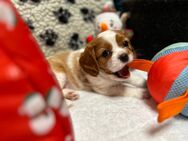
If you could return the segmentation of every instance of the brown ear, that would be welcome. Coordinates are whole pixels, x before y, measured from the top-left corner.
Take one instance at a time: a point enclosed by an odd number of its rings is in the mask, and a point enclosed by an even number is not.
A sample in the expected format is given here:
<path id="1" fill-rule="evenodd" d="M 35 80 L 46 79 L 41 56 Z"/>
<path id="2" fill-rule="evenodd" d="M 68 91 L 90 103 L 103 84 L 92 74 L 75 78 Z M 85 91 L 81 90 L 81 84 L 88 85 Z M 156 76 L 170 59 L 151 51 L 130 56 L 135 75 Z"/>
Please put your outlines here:
<path id="1" fill-rule="evenodd" d="M 94 50 L 94 46 L 95 46 L 93 41 L 89 43 L 82 54 L 81 55 L 80 59 L 79 60 L 80 65 L 84 71 L 93 76 L 97 76 L 99 72 L 99 69 L 98 64 L 96 59 L 96 55 Z"/>

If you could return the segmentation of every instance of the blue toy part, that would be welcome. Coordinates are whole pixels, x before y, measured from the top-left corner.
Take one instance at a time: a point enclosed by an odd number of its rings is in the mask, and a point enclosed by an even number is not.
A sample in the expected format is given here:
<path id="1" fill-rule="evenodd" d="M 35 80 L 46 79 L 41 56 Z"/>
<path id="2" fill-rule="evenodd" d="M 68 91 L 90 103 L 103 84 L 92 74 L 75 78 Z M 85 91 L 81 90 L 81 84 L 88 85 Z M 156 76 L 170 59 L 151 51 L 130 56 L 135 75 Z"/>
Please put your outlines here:
<path id="1" fill-rule="evenodd" d="M 159 52 L 154 56 L 152 60 L 153 62 L 156 61 L 161 57 L 175 52 L 179 52 L 183 51 L 188 50 L 188 43 L 186 42 L 178 42 L 180 43 L 175 43 L 171 45 L 168 46 Z"/>

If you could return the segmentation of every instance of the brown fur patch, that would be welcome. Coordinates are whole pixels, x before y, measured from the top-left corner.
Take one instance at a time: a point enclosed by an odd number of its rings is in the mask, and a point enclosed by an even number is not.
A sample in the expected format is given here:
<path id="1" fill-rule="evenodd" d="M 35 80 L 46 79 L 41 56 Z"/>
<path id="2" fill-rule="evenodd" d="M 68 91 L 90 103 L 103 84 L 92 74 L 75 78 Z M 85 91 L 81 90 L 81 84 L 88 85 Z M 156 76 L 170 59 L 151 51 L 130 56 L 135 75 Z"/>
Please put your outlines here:
<path id="1" fill-rule="evenodd" d="M 106 50 L 112 51 L 112 47 L 111 44 L 101 38 L 97 38 L 88 44 L 85 50 L 80 59 L 80 63 L 82 67 L 86 71 L 90 74 L 95 76 L 98 75 L 99 70 L 97 69 L 101 69 L 105 71 L 105 72 L 109 72 L 109 70 L 107 70 L 107 63 L 111 56 L 105 57 L 102 56 L 102 53 Z"/>
<path id="2" fill-rule="evenodd" d="M 111 55 L 107 57 L 103 57 L 102 55 L 105 50 L 107 50 L 111 52 L 112 50 L 112 45 L 103 39 L 101 38 L 97 38 L 96 41 L 96 45 L 95 50 L 98 64 L 99 68 L 103 70 L 104 72 L 109 73 L 110 73 L 110 72 L 107 67 L 107 64 L 109 60 L 111 57 Z"/>
<path id="3" fill-rule="evenodd" d="M 118 45 L 118 46 L 122 47 L 123 46 L 123 42 L 126 41 L 127 41 L 125 36 L 123 34 L 117 33 L 116 36 L 116 41 Z"/>
<path id="4" fill-rule="evenodd" d="M 123 44 L 126 40 L 129 44 L 129 39 L 124 35 L 126 34 L 120 33 L 118 32 L 116 35 L 116 40 L 117 44 L 121 47 L 123 47 Z"/>
<path id="5" fill-rule="evenodd" d="M 81 55 L 79 61 L 79 63 L 82 69 L 89 74 L 93 76 L 97 76 L 99 72 L 99 69 L 98 64 L 96 59 L 95 46 L 96 46 L 94 40 L 88 44 L 84 51 Z"/>
<path id="6" fill-rule="evenodd" d="M 48 58 L 48 63 L 49 61 L 50 66 L 54 71 L 59 72 L 65 72 L 66 71 L 64 63 L 65 65 L 66 63 L 66 61 L 69 54 L 69 52 L 64 52 L 60 53 L 56 55 L 52 56 Z"/>
<path id="7" fill-rule="evenodd" d="M 78 85 L 76 81 L 75 81 L 71 72 L 69 69 L 67 62 L 67 59 L 71 52 L 69 51 L 64 51 L 66 52 L 61 52 L 57 54 L 55 54 L 55 55 L 48 58 L 48 61 L 52 70 L 56 72 L 63 73 L 65 73 L 67 76 L 67 80 L 69 81 L 77 87 L 79 87 L 79 83 Z"/>
<path id="8" fill-rule="evenodd" d="M 104 40 L 105 39 L 100 38 L 96 38 L 95 41 L 95 49 L 96 57 L 98 60 L 101 56 L 102 58 L 102 54 L 104 50 L 107 50 L 112 51 L 112 47 L 111 44 Z"/>
<path id="9" fill-rule="evenodd" d="M 127 41 L 128 43 L 128 47 L 125 49 L 129 49 L 127 50 L 128 54 L 133 53 L 134 53 L 134 50 L 130 42 L 130 41 L 127 36 L 126 33 L 120 31 L 116 31 L 117 35 L 116 33 L 116 41 L 118 45 L 118 46 L 123 47 L 124 46 L 124 42 Z"/>

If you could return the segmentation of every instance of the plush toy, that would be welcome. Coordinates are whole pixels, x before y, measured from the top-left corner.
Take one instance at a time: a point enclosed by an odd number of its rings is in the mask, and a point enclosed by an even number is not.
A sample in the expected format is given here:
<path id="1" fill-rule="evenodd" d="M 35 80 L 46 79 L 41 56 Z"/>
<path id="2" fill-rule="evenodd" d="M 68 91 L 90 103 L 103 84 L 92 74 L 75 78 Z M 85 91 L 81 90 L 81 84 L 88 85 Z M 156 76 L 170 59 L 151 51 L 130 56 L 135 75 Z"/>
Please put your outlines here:
<path id="1" fill-rule="evenodd" d="M 131 38 L 133 34 L 132 30 L 128 29 L 125 28 L 125 25 L 122 24 L 125 23 L 129 16 L 129 13 L 127 12 L 123 12 L 121 13 L 117 11 L 116 10 L 112 1 L 107 1 L 104 5 L 101 13 L 100 14 L 96 16 L 95 21 L 95 25 L 96 35 L 88 35 L 86 38 L 86 42 L 89 43 L 95 36 L 101 32 L 108 30 L 126 30 L 127 33 L 130 38 Z"/>
<path id="2" fill-rule="evenodd" d="M 133 62 L 129 64 L 129 67 L 142 70 L 148 72 L 148 77 L 147 84 L 149 91 L 151 94 L 154 100 L 159 104 L 157 107 L 159 115 L 158 117 L 158 121 L 161 122 L 167 119 L 180 113 L 183 115 L 188 117 L 188 62 L 188 43 L 177 43 L 169 46 L 165 48 L 157 54 L 156 54 L 152 60 L 153 61 L 149 61 L 141 59 L 137 59 L 133 61 Z"/>
<path id="3" fill-rule="evenodd" d="M 124 29 L 123 28 L 123 23 L 127 20 L 128 14 L 129 13 L 124 13 L 120 16 L 114 11 L 115 12 L 110 11 L 106 12 L 105 10 L 105 12 L 98 15 L 95 20 L 95 24 L 96 34 L 97 34 L 104 31 L 109 30 L 126 30 Z M 90 35 L 86 37 L 86 42 L 88 43 L 96 36 L 94 35 Z M 132 35 L 132 30 L 127 29 L 128 37 L 130 34 L 130 38 Z"/>
<path id="4" fill-rule="evenodd" d="M 1 135 L 0 140 L 5 141 L 22 141 L 26 140 L 39 141 L 74 141 L 73 133 L 69 113 L 62 95 L 61 89 L 58 85 L 57 81 L 55 80 L 51 70 L 38 45 L 32 36 L 28 26 L 24 22 L 21 17 L 13 6 L 10 0 L 2 0 L 0 3 L 0 57 L 1 55 L 0 64 L 0 126 L 1 126 L 0 131 Z"/>
<path id="5" fill-rule="evenodd" d="M 100 14 L 96 17 L 95 22 L 96 35 L 101 32 L 108 30 L 121 30 L 123 27 L 123 25 L 120 17 L 114 12 L 105 12 Z M 86 37 L 86 42 L 88 43 L 96 36 L 94 35 L 90 35 Z"/>
<path id="6" fill-rule="evenodd" d="M 106 12 L 99 14 L 96 18 L 95 24 L 96 22 L 96 27 L 97 33 L 99 33 L 106 30 L 122 30 L 123 28 L 122 20 L 126 20 L 126 18 L 127 14 L 125 12 L 120 18 L 119 15 L 117 13 L 113 12 Z"/>

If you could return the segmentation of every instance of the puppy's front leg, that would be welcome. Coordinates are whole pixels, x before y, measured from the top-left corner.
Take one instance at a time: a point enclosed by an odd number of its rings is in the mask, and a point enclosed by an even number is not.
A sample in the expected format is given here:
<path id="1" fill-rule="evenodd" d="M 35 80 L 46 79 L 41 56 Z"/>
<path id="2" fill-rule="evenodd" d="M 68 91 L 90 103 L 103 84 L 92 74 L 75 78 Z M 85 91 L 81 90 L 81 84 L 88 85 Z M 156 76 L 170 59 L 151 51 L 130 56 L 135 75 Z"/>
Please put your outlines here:
<path id="1" fill-rule="evenodd" d="M 59 84 L 62 89 L 62 92 L 65 99 L 66 103 L 68 106 L 69 107 L 71 107 L 73 105 L 72 101 L 76 100 L 80 97 L 79 96 L 75 90 L 70 89 L 66 88 L 68 82 L 67 81 L 66 75 L 63 73 L 58 72 L 54 72 L 55 74 L 55 76 Z"/>
<path id="2" fill-rule="evenodd" d="M 59 85 L 62 90 L 62 92 L 66 100 L 67 105 L 71 106 L 73 104 L 70 102 L 74 100 L 78 99 L 79 96 L 78 95 L 75 90 L 68 89 L 66 88 L 68 83 L 68 80 L 66 75 L 65 70 L 62 64 L 60 62 L 62 61 L 60 61 L 56 58 L 55 58 L 52 57 L 48 59 L 50 66 L 54 74 L 54 76 L 56 79 Z M 71 101 L 69 101 L 70 99 Z"/>
<path id="3" fill-rule="evenodd" d="M 55 75 L 56 80 L 57 80 L 60 87 L 62 90 L 64 88 L 67 82 L 67 79 L 65 73 L 53 71 Z"/>
<path id="4" fill-rule="evenodd" d="M 79 97 L 79 96 L 75 90 L 67 88 L 65 87 L 69 84 L 67 84 L 68 82 L 66 78 L 66 75 L 64 73 L 56 72 L 55 71 L 55 75 L 57 80 L 59 84 L 62 89 L 63 94 L 66 99 L 73 101 L 73 100 L 77 100 Z"/>

